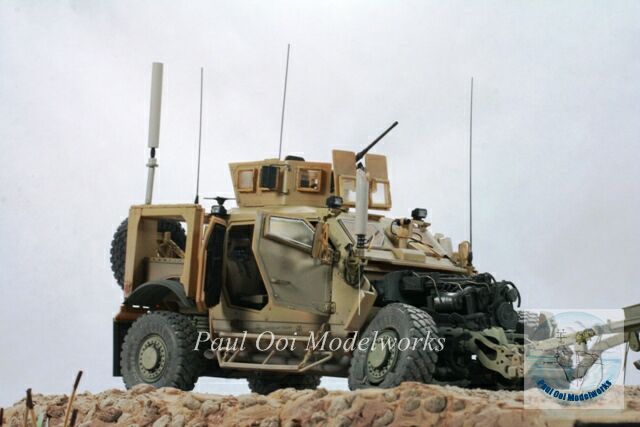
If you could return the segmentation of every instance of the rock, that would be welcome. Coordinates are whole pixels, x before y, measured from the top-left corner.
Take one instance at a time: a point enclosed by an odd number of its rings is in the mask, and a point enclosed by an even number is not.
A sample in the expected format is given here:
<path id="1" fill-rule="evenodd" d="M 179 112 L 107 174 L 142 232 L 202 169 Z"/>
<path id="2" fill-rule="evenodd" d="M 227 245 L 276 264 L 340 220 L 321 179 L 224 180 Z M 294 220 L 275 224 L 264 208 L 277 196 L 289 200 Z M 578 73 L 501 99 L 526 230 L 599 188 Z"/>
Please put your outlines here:
<path id="1" fill-rule="evenodd" d="M 46 414 L 48 417 L 55 418 L 61 418 L 64 416 L 65 412 L 65 407 L 61 406 L 53 405 L 49 405 L 46 410 Z"/>
<path id="2" fill-rule="evenodd" d="M 118 421 L 122 414 L 122 410 L 112 407 L 110 407 L 103 410 L 99 410 L 96 415 L 98 419 L 106 423 L 114 423 Z"/>
<path id="3" fill-rule="evenodd" d="M 207 400 L 201 404 L 200 412 L 203 418 L 204 417 L 205 418 L 210 415 L 219 411 L 221 406 L 220 407 L 220 403 L 215 402 L 211 400 Z"/>
<path id="4" fill-rule="evenodd" d="M 134 400 L 126 398 L 121 398 L 119 399 L 118 399 L 114 406 L 119 409 L 126 413 L 130 413 L 135 412 L 138 408 L 138 404 Z"/>
<path id="5" fill-rule="evenodd" d="M 148 384 L 138 384 L 131 388 L 129 391 L 132 395 L 138 395 L 146 393 L 150 393 L 156 390 L 152 385 Z"/>
<path id="6" fill-rule="evenodd" d="M 100 406 L 103 408 L 109 407 L 114 405 L 116 401 L 114 397 L 110 396 L 103 398 L 100 403 Z"/>
<path id="7" fill-rule="evenodd" d="M 333 425 L 331 426 L 338 427 L 350 427 L 352 424 L 352 420 L 344 415 L 339 415 L 341 416 L 337 417 Z"/>
<path id="8" fill-rule="evenodd" d="M 184 398 L 182 402 L 183 406 L 191 410 L 196 410 L 200 409 L 201 405 L 201 402 L 189 394 Z"/>
<path id="9" fill-rule="evenodd" d="M 168 426 L 171 421 L 171 416 L 167 414 L 168 415 L 164 415 L 159 418 L 153 423 L 152 427 L 168 427 Z"/>
<path id="10" fill-rule="evenodd" d="M 257 404 L 258 403 L 258 399 L 253 395 L 245 395 L 243 396 L 239 396 L 238 399 L 238 403 L 239 401 L 240 408 L 246 408 Z"/>
<path id="11" fill-rule="evenodd" d="M 444 396 L 440 395 L 436 395 L 425 399 L 424 406 L 427 411 L 434 413 L 438 413 L 442 412 L 445 408 L 447 404 L 447 400 Z"/>
<path id="12" fill-rule="evenodd" d="M 466 405 L 465 406 L 465 401 L 460 399 L 455 399 L 451 405 L 451 410 L 454 411 L 460 411 L 464 409 Z"/>
<path id="13" fill-rule="evenodd" d="M 187 427 L 207 427 L 207 423 L 203 420 L 199 418 L 196 418 L 192 420 L 187 424 Z"/>
<path id="14" fill-rule="evenodd" d="M 388 402 L 392 402 L 396 401 L 398 397 L 395 391 L 391 390 L 387 390 L 389 391 L 384 392 L 383 396 L 386 401 Z"/>
<path id="15" fill-rule="evenodd" d="M 153 389 L 146 386 L 138 387 L 133 391 L 109 390 L 96 394 L 81 393 L 73 404 L 80 412 L 78 422 L 84 427 L 132 426 L 139 427 L 203 427 L 210 425 L 266 427 L 323 426 L 365 426 L 384 427 L 398 425 L 447 425 L 453 427 L 493 426 L 556 427 L 562 425 L 557 418 L 552 418 L 553 411 L 528 410 L 525 418 L 523 392 L 495 391 L 413 383 L 405 383 L 393 389 L 373 389 L 352 391 L 296 390 L 292 388 L 277 391 L 267 396 L 252 394 L 240 396 L 222 396 L 210 394 L 185 392 L 171 388 Z M 631 424 L 640 422 L 640 387 L 626 387 L 608 391 L 625 398 L 626 409 L 607 416 L 607 421 L 612 424 L 625 422 Z M 58 395 L 35 395 L 37 414 L 46 413 L 51 419 L 53 427 L 60 427 L 65 414 L 67 397 Z M 23 399 L 5 410 L 5 426 L 22 427 L 25 404 Z M 598 421 L 592 411 L 578 410 L 571 415 L 571 410 L 562 410 L 564 426 L 578 419 L 585 422 Z M 527 405 L 531 398 L 553 405 L 553 401 L 545 400 L 545 395 L 527 393 Z"/>
<path id="16" fill-rule="evenodd" d="M 409 413 L 415 411 L 419 406 L 420 408 L 421 401 L 414 397 L 410 397 L 412 398 L 407 399 L 404 404 L 403 407 L 404 412 Z"/>
<path id="17" fill-rule="evenodd" d="M 161 392 L 168 395 L 178 395 L 182 393 L 183 393 L 180 389 L 172 387 L 163 387 L 158 390 Z"/>
<path id="18" fill-rule="evenodd" d="M 327 419 L 327 414 L 323 411 L 317 411 L 312 414 L 310 418 L 311 422 L 317 424 L 324 423 Z"/>
<path id="19" fill-rule="evenodd" d="M 185 425 L 186 421 L 185 416 L 180 414 L 175 416 L 174 416 L 169 426 L 172 427 L 182 427 Z"/>
<path id="20" fill-rule="evenodd" d="M 328 411 L 329 417 L 336 417 L 340 412 L 344 411 L 350 407 L 347 401 L 344 396 L 340 396 L 333 399 L 329 407 Z"/>
<path id="21" fill-rule="evenodd" d="M 372 423 L 372 427 L 383 427 L 388 425 L 393 421 L 394 417 L 393 413 L 389 410 L 387 410 L 382 416 L 378 418 Z"/>
<path id="22" fill-rule="evenodd" d="M 264 419 L 260 422 L 259 427 L 280 427 L 280 423 L 279 418 L 275 417 L 270 417 Z"/>

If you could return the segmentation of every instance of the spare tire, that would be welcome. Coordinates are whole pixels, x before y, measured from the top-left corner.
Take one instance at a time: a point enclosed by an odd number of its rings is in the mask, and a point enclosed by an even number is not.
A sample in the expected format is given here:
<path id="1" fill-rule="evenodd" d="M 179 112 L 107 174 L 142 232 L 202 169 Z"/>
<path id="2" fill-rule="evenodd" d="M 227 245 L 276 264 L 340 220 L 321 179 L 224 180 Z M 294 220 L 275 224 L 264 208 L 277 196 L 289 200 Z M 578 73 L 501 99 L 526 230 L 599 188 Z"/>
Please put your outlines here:
<path id="1" fill-rule="evenodd" d="M 123 289 L 124 281 L 125 266 L 128 219 L 124 219 L 119 226 L 113 236 L 111 244 L 110 256 L 111 266 L 114 276 L 119 286 Z M 186 236 L 185 230 L 179 222 L 171 220 L 158 220 L 158 232 L 171 232 L 171 238 L 181 249 L 185 250 Z"/>

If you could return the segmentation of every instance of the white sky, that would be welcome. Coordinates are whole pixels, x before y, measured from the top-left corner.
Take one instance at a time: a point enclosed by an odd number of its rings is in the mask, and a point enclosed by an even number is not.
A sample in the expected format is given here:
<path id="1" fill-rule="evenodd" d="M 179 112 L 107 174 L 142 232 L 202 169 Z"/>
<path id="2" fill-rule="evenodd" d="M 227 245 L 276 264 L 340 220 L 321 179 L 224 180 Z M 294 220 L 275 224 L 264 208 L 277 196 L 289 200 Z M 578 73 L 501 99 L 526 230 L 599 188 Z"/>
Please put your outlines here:
<path id="1" fill-rule="evenodd" d="M 66 392 L 79 368 L 86 370 L 83 387 L 95 391 L 122 384 L 111 376 L 111 319 L 122 297 L 109 269 L 109 244 L 113 232 L 132 204 L 144 201 L 150 63 L 165 62 L 164 98 L 155 201 L 190 202 L 194 197 L 200 65 L 205 67 L 205 94 L 202 193 L 210 196 L 232 191 L 226 163 L 276 156 L 286 43 L 293 44 L 283 152 L 304 154 L 308 159 L 329 161 L 331 148 L 358 150 L 396 119 L 401 123 L 375 150 L 389 155 L 395 216 L 407 215 L 414 206 L 427 207 L 434 230 L 450 235 L 455 242 L 468 237 L 467 158 L 469 76 L 475 76 L 474 177 L 474 252 L 477 268 L 518 284 L 528 307 L 613 308 L 640 302 L 640 288 L 636 281 L 638 248 L 640 99 L 640 2 L 377 2 L 189 2 L 178 6 L 167 2 L 3 1 L 0 5 L 0 272 L 4 273 L 0 306 L 0 406 L 18 400 L 28 386 L 40 392 Z M 199 390 L 222 393 L 248 390 L 242 382 L 203 381 Z"/>

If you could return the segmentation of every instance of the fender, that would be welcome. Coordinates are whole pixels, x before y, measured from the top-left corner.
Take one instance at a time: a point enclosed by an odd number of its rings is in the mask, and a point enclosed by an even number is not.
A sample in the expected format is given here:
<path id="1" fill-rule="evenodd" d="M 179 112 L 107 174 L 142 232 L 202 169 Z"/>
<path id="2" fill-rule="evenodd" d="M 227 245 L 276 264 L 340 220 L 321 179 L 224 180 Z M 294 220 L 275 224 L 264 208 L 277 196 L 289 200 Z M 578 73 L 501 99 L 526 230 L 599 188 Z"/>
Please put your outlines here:
<path id="1" fill-rule="evenodd" d="M 168 296 L 172 294 L 176 297 L 178 302 L 182 308 L 195 308 L 195 303 L 187 297 L 184 287 L 180 282 L 173 280 L 158 280 L 145 283 L 139 286 L 125 299 L 124 304 L 128 306 L 134 305 L 152 307 L 162 302 Z"/>

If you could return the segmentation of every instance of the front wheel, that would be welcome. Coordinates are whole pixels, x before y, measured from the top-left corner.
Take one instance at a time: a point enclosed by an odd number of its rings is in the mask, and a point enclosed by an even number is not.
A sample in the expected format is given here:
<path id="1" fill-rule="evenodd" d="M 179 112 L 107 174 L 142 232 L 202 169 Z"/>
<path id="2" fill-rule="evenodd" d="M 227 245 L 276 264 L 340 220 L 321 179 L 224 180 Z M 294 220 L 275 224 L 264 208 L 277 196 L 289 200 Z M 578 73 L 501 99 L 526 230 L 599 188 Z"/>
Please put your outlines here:
<path id="1" fill-rule="evenodd" d="M 406 304 L 394 303 L 381 309 L 366 329 L 354 351 L 349 372 L 348 382 L 350 390 L 373 387 L 388 388 L 398 386 L 404 381 L 431 382 L 436 368 L 437 352 L 442 350 L 443 342 L 438 338 L 436 325 L 430 315 L 422 310 Z"/>
<path id="2" fill-rule="evenodd" d="M 195 327 L 188 317 L 178 313 L 159 311 L 146 314 L 138 318 L 132 325 L 128 331 L 123 344 L 121 355 L 121 370 L 124 382 L 127 389 L 141 383 L 151 384 L 157 388 L 164 387 L 172 387 L 187 391 L 193 389 L 204 367 L 204 360 L 200 352 L 194 350 L 197 338 L 197 332 Z"/>

